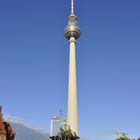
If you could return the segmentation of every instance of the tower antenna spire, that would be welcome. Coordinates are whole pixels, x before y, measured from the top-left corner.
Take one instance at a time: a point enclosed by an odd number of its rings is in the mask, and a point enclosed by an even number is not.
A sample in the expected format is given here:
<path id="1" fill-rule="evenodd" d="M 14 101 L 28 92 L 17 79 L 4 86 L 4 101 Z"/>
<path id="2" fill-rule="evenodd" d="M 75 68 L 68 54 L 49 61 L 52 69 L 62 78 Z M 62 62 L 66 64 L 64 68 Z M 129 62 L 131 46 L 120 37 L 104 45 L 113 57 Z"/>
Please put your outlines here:
<path id="1" fill-rule="evenodd" d="M 74 15 L 74 0 L 71 0 L 71 15 Z"/>
<path id="2" fill-rule="evenodd" d="M 76 45 L 76 41 L 80 36 L 80 29 L 78 25 L 77 26 L 76 16 L 74 14 L 74 0 L 71 0 L 71 13 L 69 17 L 68 18 L 68 25 L 66 27 L 64 31 L 65 36 L 69 41 L 70 48 L 69 55 L 69 72 L 68 89 L 68 108 L 67 121 L 69 127 L 70 125 L 70 129 L 78 135 L 78 115 L 77 98 L 77 93 L 76 76 Z"/>

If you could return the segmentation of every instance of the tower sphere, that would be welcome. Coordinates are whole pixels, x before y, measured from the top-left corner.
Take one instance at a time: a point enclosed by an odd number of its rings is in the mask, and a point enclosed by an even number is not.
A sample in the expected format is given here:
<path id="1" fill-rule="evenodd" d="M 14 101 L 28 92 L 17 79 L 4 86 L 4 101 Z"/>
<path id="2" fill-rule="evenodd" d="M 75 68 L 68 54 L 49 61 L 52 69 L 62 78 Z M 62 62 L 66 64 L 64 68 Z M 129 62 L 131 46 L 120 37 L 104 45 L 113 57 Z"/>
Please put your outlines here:
<path id="1" fill-rule="evenodd" d="M 65 36 L 68 40 L 72 37 L 75 37 L 73 38 L 78 39 L 79 38 L 81 33 L 80 30 L 79 26 L 77 25 L 76 16 L 74 15 L 70 15 L 68 19 L 68 24 L 65 29 L 64 32 Z"/>

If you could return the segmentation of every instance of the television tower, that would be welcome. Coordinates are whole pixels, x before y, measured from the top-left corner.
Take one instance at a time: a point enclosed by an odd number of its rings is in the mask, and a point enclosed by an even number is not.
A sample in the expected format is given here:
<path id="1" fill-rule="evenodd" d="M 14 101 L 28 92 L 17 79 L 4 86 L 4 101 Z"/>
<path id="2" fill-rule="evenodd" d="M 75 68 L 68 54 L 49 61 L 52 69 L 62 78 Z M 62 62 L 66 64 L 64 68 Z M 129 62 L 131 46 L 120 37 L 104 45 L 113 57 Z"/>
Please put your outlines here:
<path id="1" fill-rule="evenodd" d="M 78 136 L 78 118 L 77 101 L 77 94 L 76 77 L 76 52 L 75 54 L 76 41 L 80 36 L 80 29 L 77 24 L 76 17 L 74 14 L 74 0 L 71 0 L 71 13 L 69 17 L 68 18 L 68 24 L 65 29 L 64 32 L 65 36 L 69 41 L 70 46 L 69 57 L 69 73 L 68 90 L 68 108 L 67 121 L 69 126 L 73 133 L 74 131 Z"/>

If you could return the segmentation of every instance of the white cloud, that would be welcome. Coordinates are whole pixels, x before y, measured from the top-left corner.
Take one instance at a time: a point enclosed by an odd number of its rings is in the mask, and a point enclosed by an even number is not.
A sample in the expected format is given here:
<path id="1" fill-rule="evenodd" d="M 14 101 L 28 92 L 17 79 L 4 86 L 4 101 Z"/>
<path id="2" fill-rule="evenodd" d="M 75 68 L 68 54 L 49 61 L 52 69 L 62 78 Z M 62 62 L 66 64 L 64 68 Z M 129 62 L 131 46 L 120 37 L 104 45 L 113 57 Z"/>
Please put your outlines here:
<path id="1" fill-rule="evenodd" d="M 46 131 L 40 128 L 38 128 L 29 124 L 27 124 L 24 120 L 17 117 L 13 117 L 13 116 L 6 115 L 5 117 L 4 115 L 4 120 L 8 122 L 16 124 L 20 124 L 35 131 L 37 132 L 44 133 L 48 133 Z"/>

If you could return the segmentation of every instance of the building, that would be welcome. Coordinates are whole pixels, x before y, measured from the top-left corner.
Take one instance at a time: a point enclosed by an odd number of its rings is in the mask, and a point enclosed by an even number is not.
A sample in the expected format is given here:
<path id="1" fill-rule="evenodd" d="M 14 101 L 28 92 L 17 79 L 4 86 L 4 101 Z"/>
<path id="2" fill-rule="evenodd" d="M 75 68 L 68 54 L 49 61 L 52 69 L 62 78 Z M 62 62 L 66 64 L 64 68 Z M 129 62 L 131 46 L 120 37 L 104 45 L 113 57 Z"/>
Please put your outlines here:
<path id="1" fill-rule="evenodd" d="M 61 128 L 65 130 L 66 128 L 67 130 L 67 122 L 65 118 L 63 117 L 52 117 L 51 122 L 51 130 L 50 135 L 51 137 L 56 136 L 60 133 L 60 130 Z"/>
<path id="2" fill-rule="evenodd" d="M 51 129 L 50 136 L 52 137 L 53 136 L 57 136 L 61 127 L 61 121 L 60 117 L 52 117 L 51 122 Z"/>
<path id="3" fill-rule="evenodd" d="M 0 140 L 15 140 L 15 135 L 11 126 L 10 123 L 4 121 L 2 113 L 2 108 L 0 105 Z"/>
<path id="4" fill-rule="evenodd" d="M 2 107 L 0 107 L 0 140 L 6 140 L 6 132 L 4 128 L 3 119 L 2 111 Z"/>

